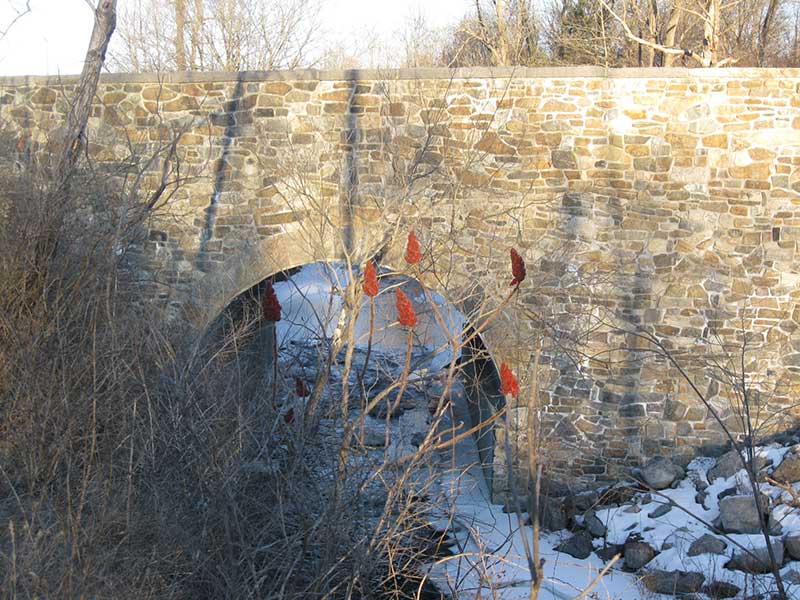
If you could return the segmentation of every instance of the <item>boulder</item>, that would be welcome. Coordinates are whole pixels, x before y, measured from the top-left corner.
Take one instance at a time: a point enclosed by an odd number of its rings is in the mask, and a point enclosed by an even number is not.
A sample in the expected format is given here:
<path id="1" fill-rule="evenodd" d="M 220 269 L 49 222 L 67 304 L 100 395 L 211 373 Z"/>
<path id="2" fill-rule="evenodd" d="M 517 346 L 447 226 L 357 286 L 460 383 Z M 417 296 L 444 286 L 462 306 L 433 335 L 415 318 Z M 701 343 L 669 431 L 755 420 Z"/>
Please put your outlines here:
<path id="1" fill-rule="evenodd" d="M 726 543 L 710 534 L 705 534 L 690 544 L 690 546 L 687 553 L 689 557 L 705 554 L 716 554 L 720 555 L 724 554 L 727 547 Z"/>
<path id="2" fill-rule="evenodd" d="M 787 572 L 782 574 L 782 579 L 783 577 L 784 582 L 793 585 L 800 585 L 800 572 L 794 569 L 792 569 Z"/>
<path id="3" fill-rule="evenodd" d="M 597 504 L 599 500 L 599 496 L 597 492 L 593 491 L 589 491 L 576 494 L 571 498 L 574 510 L 582 512 L 589 510 Z"/>
<path id="4" fill-rule="evenodd" d="M 783 526 L 781 522 L 782 518 L 776 518 L 776 512 L 770 512 L 768 519 L 768 526 L 769 534 L 773 536 L 778 536 L 782 534 Z"/>
<path id="5" fill-rule="evenodd" d="M 714 468 L 709 469 L 707 476 L 708 480 L 713 483 L 717 478 L 727 478 L 732 476 L 744 467 L 744 462 L 739 454 L 736 450 L 732 450 L 717 458 Z M 755 460 L 757 472 L 769 463 L 769 459 L 760 456 L 756 456 Z"/>
<path id="6" fill-rule="evenodd" d="M 672 504 L 662 504 L 654 510 L 652 512 L 648 513 L 648 517 L 656 519 L 661 517 L 669 513 L 672 509 Z"/>
<path id="7" fill-rule="evenodd" d="M 382 447 L 386 445 L 386 425 L 385 421 L 381 421 L 370 417 L 365 417 L 363 425 L 363 437 L 365 446 L 378 447 Z M 356 425 L 356 435 L 358 432 L 358 428 Z"/>
<path id="8" fill-rule="evenodd" d="M 587 531 L 594 537 L 600 538 L 605 536 L 607 532 L 607 529 L 605 525 L 596 515 L 594 510 L 591 509 L 584 514 L 584 524 Z"/>
<path id="9" fill-rule="evenodd" d="M 663 457 L 656 457 L 645 464 L 641 469 L 641 476 L 645 483 L 650 487 L 657 490 L 668 488 L 676 481 L 684 477 L 684 470 L 680 467 L 668 459 Z"/>
<path id="10" fill-rule="evenodd" d="M 624 550 L 624 546 L 620 545 L 608 544 L 600 548 L 595 550 L 595 554 L 604 561 L 607 562 L 611 560 L 614 556 L 618 555 L 622 555 Z"/>
<path id="11" fill-rule="evenodd" d="M 655 557 L 656 553 L 655 549 L 645 542 L 637 540 L 627 540 L 624 546 L 624 561 L 626 568 L 632 571 L 637 571 Z"/>
<path id="12" fill-rule="evenodd" d="M 414 446 L 418 447 L 422 445 L 426 437 L 425 433 L 418 432 L 412 434 L 410 439 L 410 443 Z"/>
<path id="13" fill-rule="evenodd" d="M 402 434 L 410 439 L 415 434 L 427 434 L 430 429 L 430 414 L 426 408 L 416 408 L 414 409 L 405 411 L 399 418 L 399 423 Z"/>
<path id="14" fill-rule="evenodd" d="M 800 560 L 800 534 L 795 533 L 787 536 L 784 541 L 786 551 L 791 558 L 795 560 Z"/>
<path id="15" fill-rule="evenodd" d="M 754 496 L 748 495 L 737 495 L 735 496 L 728 496 L 722 499 L 719 504 L 720 516 L 720 523 L 723 530 L 728 533 L 744 533 L 751 534 L 761 532 L 760 525 L 759 516 Z M 762 497 L 763 506 L 768 506 L 767 499 Z"/>
<path id="16" fill-rule="evenodd" d="M 729 598 L 734 598 L 742 590 L 736 585 L 722 581 L 715 581 L 710 583 L 703 588 L 703 592 L 713 600 Z"/>
<path id="17" fill-rule="evenodd" d="M 566 510 L 565 512 L 563 499 L 554 497 L 544 496 L 539 497 L 539 514 L 540 524 L 543 530 L 552 532 L 566 529 L 568 524 Z M 532 510 L 528 510 L 530 515 Z"/>
<path id="18" fill-rule="evenodd" d="M 657 570 L 647 573 L 643 578 L 643 582 L 648 590 L 655 593 L 673 595 L 700 592 L 705 581 L 705 575 L 700 573 L 680 571 L 666 571 Z"/>
<path id="19" fill-rule="evenodd" d="M 784 483 L 792 483 L 800 481 L 800 456 L 796 455 L 787 455 L 771 475 L 771 477 L 777 481 Z"/>
<path id="20" fill-rule="evenodd" d="M 584 532 L 579 532 L 561 543 L 556 548 L 557 551 L 562 552 L 578 559 L 585 559 L 589 557 L 593 550 L 592 538 Z"/>
<path id="21" fill-rule="evenodd" d="M 528 510 L 527 503 L 526 499 L 520 498 L 516 499 L 508 498 L 503 506 L 502 511 L 504 513 L 526 513 L 527 515 Z"/>
<path id="22" fill-rule="evenodd" d="M 737 549 L 733 557 L 724 567 L 733 570 L 737 570 L 752 574 L 767 573 L 771 572 L 771 565 L 768 551 L 766 546 L 758 548 L 751 549 L 749 553 Z M 782 540 L 778 539 L 772 541 L 771 545 L 778 565 L 782 565 L 784 554 L 784 545 Z"/>

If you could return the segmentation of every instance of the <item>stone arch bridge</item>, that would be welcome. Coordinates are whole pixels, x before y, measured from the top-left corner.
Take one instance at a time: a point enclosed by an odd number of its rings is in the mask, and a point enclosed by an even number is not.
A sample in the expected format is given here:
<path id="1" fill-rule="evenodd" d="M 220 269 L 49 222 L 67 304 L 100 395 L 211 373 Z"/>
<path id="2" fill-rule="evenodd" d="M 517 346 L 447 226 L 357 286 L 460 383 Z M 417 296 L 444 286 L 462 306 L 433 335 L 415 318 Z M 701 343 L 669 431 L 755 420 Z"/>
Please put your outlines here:
<path id="1" fill-rule="evenodd" d="M 202 328 L 235 296 L 275 272 L 316 260 L 362 260 L 378 252 L 385 263 L 399 267 L 405 234 L 413 226 L 426 249 L 420 277 L 473 317 L 500 304 L 509 292 L 509 247 L 518 248 L 528 263 L 528 277 L 520 291 L 482 334 L 494 359 L 509 361 L 530 380 L 533 349 L 543 344 L 539 372 L 548 468 L 586 479 L 606 479 L 652 455 L 690 455 L 695 447 L 724 441 L 719 428 L 675 368 L 679 364 L 734 431 L 740 429 L 729 381 L 709 367 L 723 351 L 737 353 L 746 338 L 748 380 L 761 394 L 768 415 L 795 419 L 800 383 L 800 70 L 714 69 L 609 70 L 600 68 L 502 69 L 473 68 L 464 70 L 312 71 L 103 76 L 89 122 L 88 155 L 98 165 L 111 165 L 163 151 L 144 173 L 143 186 L 152 190 L 161 182 L 163 157 L 169 155 L 170 202 L 152 223 L 139 268 L 149 281 L 147 291 Z M 0 133 L 18 153 L 43 153 L 56 136 L 76 78 L 0 78 Z M 638 334 L 651 331 L 678 359 L 672 365 Z M 525 400 L 511 409 L 517 423 L 525 420 Z"/>

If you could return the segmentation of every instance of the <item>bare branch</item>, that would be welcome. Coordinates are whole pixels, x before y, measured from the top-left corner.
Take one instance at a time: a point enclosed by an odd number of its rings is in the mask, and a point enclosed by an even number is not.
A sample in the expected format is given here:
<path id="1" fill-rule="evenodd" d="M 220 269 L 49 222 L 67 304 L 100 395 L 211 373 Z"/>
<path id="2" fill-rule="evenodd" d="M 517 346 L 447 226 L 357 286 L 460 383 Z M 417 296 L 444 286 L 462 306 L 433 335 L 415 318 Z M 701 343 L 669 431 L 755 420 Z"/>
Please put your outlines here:
<path id="1" fill-rule="evenodd" d="M 2 30 L 0 30 L 0 41 L 4 38 L 15 24 L 23 17 L 31 12 L 30 1 L 32 0 L 26 0 L 24 7 L 19 9 L 15 8 L 11 4 L 12 10 L 16 13 L 9 24 Z"/>

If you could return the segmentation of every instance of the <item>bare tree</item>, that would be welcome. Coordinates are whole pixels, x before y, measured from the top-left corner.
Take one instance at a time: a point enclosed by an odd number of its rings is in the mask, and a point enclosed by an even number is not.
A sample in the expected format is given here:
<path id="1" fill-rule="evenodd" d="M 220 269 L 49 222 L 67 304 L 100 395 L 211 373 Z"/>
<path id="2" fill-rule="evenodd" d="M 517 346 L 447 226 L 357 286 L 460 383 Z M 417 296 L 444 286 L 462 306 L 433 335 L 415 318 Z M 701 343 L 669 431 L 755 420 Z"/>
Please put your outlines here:
<path id="1" fill-rule="evenodd" d="M 533 3 L 529 0 L 493 0 L 486 2 L 474 0 L 474 11 L 463 19 L 458 25 L 448 49 L 450 63 L 456 65 L 480 64 L 487 65 L 532 65 L 541 63 L 543 55 L 539 46 L 539 36 L 540 26 L 533 9 Z"/>
<path id="2" fill-rule="evenodd" d="M 319 8 L 315 0 L 290 0 L 285 2 L 252 0 L 138 0 L 120 14 L 119 42 L 112 51 L 114 68 L 130 71 L 221 70 L 225 71 L 287 69 L 308 66 L 311 61 L 312 33 L 316 31 Z"/>
<path id="3" fill-rule="evenodd" d="M 117 4 L 116 0 L 100 0 L 95 6 L 88 0 L 87 4 L 94 9 L 94 25 L 86 55 L 82 72 L 67 116 L 63 139 L 63 150 L 57 165 L 56 182 L 57 189 L 66 184 L 73 170 L 83 144 L 86 126 L 102 69 L 104 65 L 108 46 L 116 25 L 116 14 Z"/>

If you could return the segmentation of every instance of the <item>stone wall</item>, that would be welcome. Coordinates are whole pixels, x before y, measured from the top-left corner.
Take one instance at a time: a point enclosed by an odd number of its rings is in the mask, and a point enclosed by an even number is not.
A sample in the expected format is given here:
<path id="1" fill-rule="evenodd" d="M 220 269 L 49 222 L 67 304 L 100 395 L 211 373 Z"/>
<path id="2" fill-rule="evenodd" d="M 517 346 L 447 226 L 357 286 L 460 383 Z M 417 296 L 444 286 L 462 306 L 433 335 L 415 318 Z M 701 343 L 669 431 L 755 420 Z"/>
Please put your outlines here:
<path id="1" fill-rule="evenodd" d="M 529 264 L 529 279 L 483 335 L 495 361 L 511 360 L 522 374 L 544 333 L 540 378 L 549 469 L 586 478 L 604 479 L 650 455 L 688 455 L 695 447 L 724 441 L 719 428 L 688 382 L 709 398 L 721 419 L 738 431 L 733 388 L 710 364 L 740 370 L 737 354 L 745 345 L 747 379 L 762 406 L 759 419 L 796 419 L 800 372 L 800 70 L 614 70 L 575 68 L 251 73 L 105 76 L 88 126 L 90 157 L 100 165 L 115 165 L 165 146 L 177 131 L 182 185 L 151 230 L 141 270 L 150 276 L 152 292 L 203 326 L 236 295 L 277 270 L 349 253 L 358 261 L 380 249 L 386 263 L 397 267 L 406 230 L 415 226 L 426 249 L 426 280 L 479 322 L 478 311 L 497 306 L 508 293 L 508 247 L 519 248 Z M 0 78 L 0 118 L 3 137 L 18 155 L 44 153 L 58 144 L 57 130 L 75 79 Z M 651 331 L 677 357 L 673 364 L 641 338 L 639 331 Z M 144 187 L 158 185 L 161 163 L 150 165 Z M 515 422 L 524 422 L 525 406 L 514 407 Z"/>

